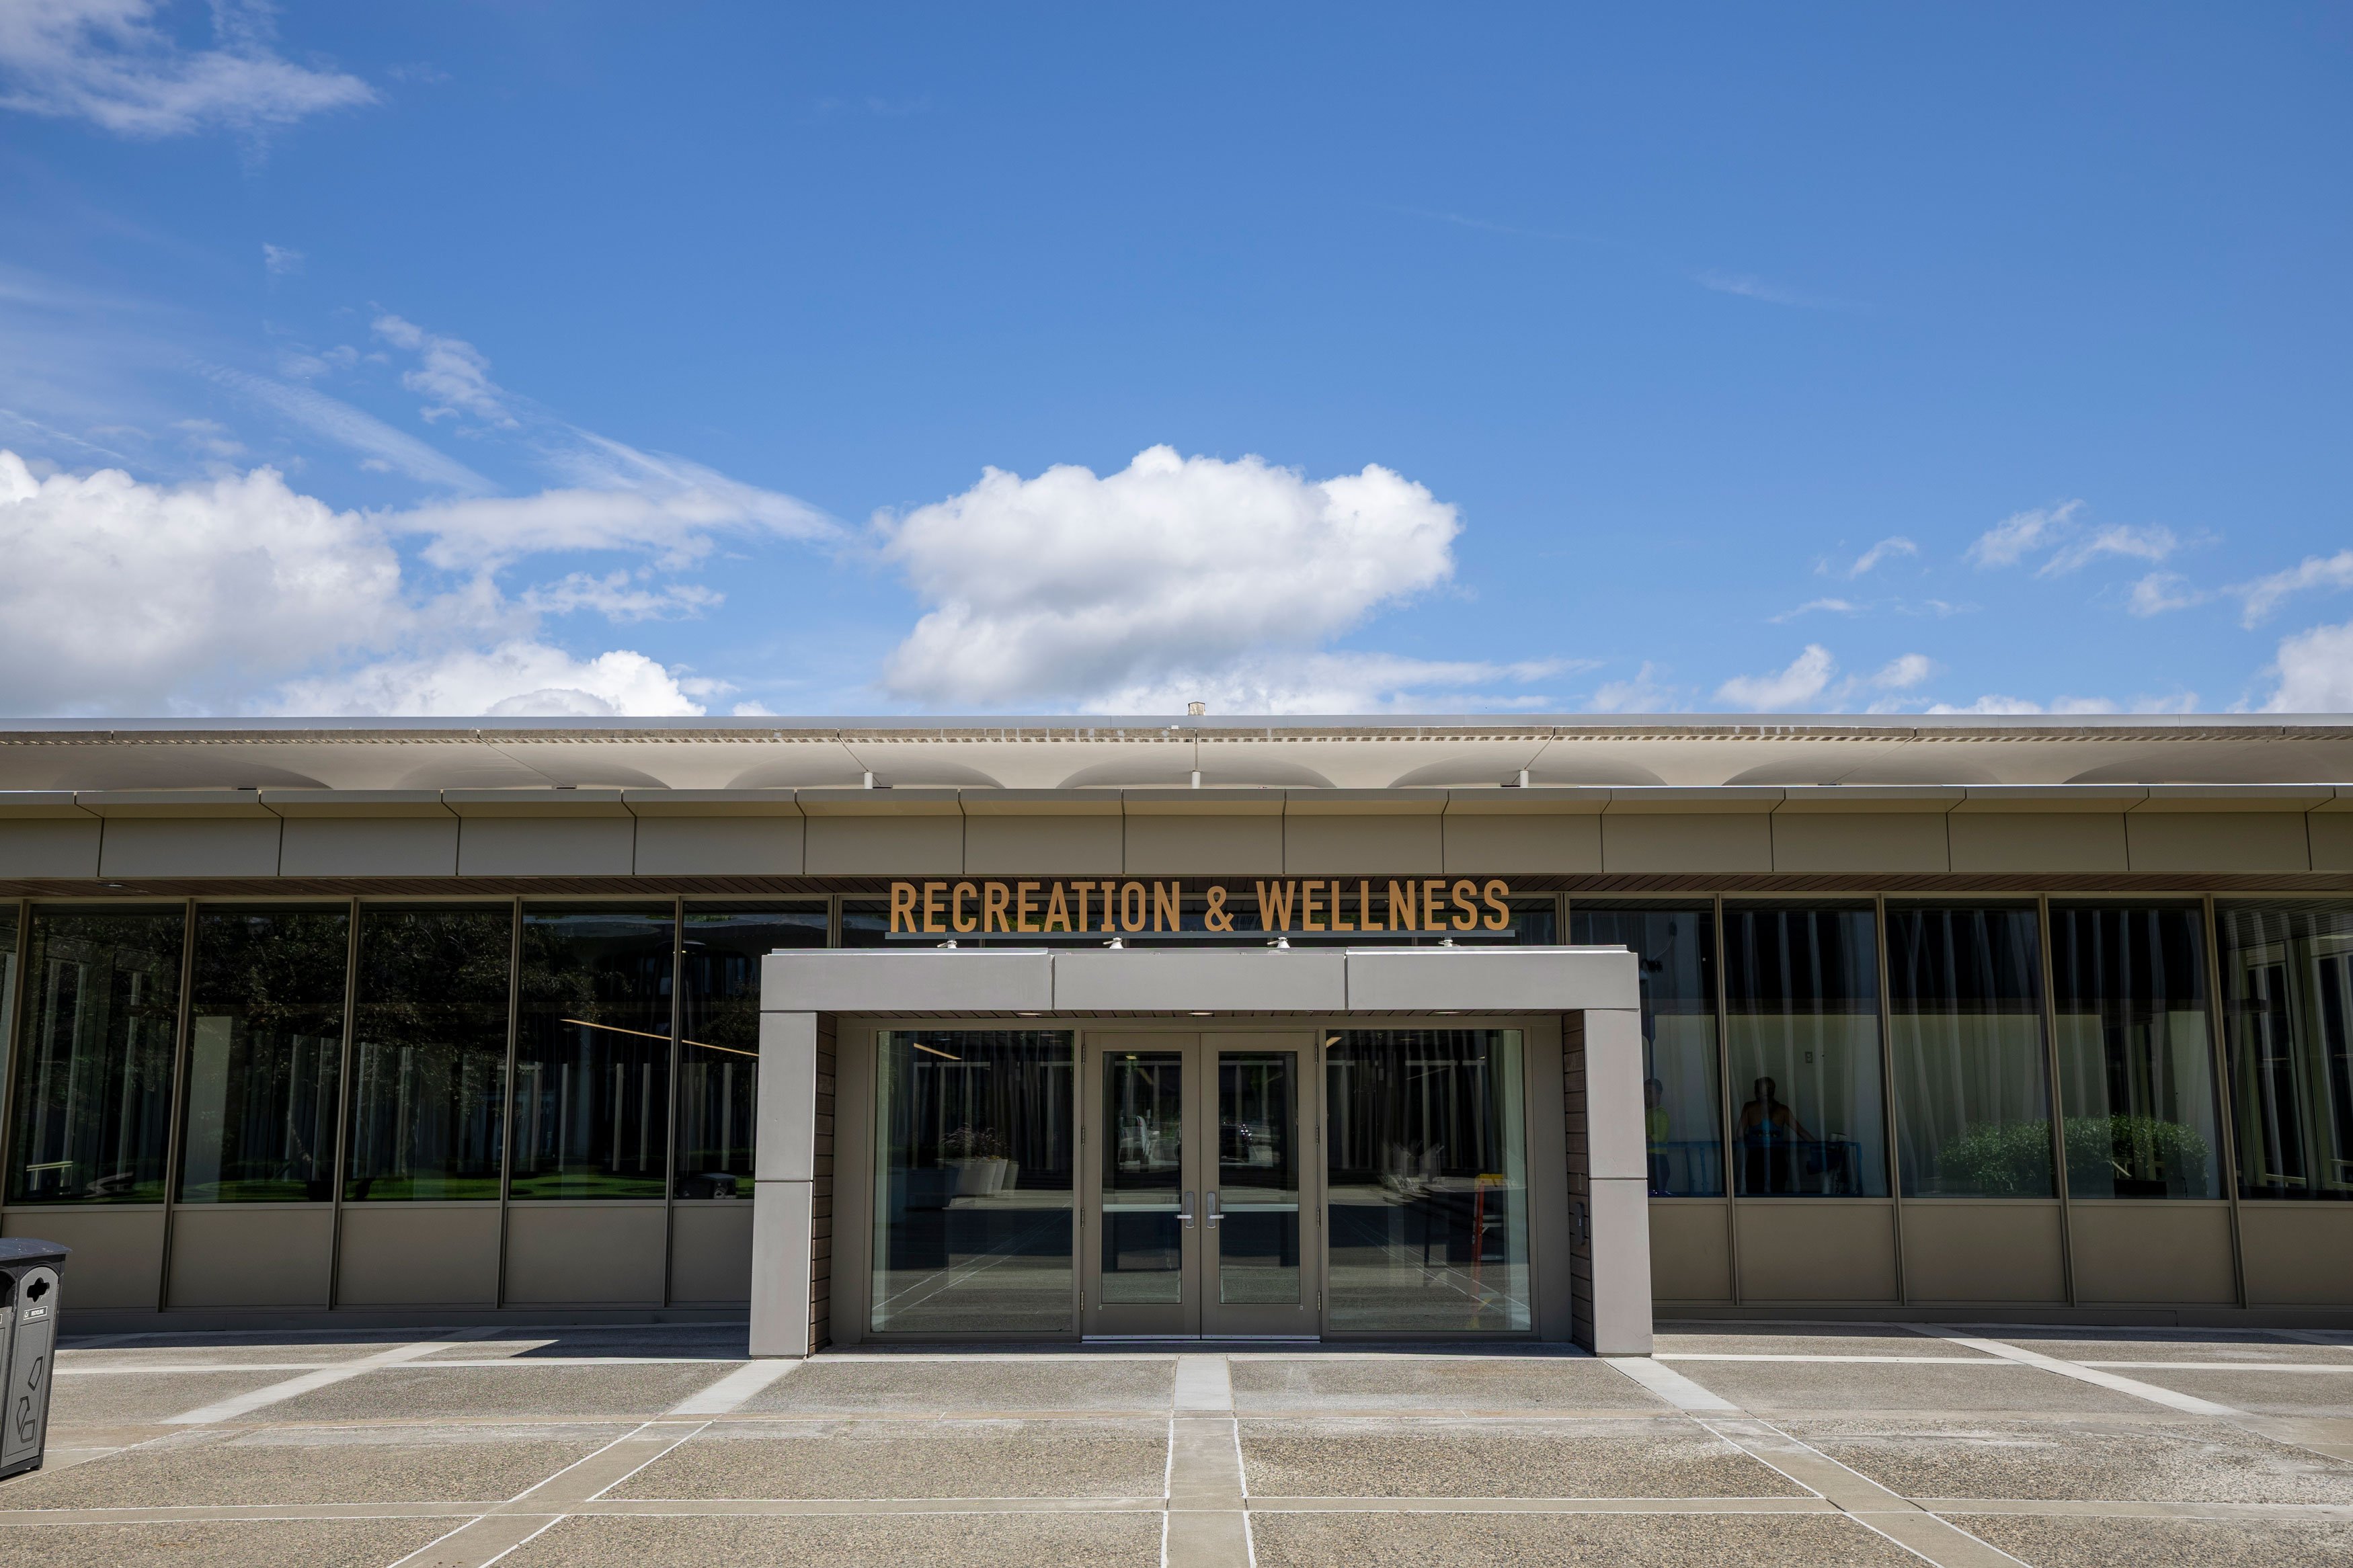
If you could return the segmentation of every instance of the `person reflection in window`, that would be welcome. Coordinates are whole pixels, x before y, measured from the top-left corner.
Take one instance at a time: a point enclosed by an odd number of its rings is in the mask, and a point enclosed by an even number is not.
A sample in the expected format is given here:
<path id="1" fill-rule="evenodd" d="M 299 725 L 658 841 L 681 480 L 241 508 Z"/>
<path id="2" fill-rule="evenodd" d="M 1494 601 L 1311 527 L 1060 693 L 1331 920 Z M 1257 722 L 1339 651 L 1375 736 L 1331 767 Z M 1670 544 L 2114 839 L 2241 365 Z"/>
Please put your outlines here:
<path id="1" fill-rule="evenodd" d="M 1663 1082 L 1654 1077 L 1646 1079 L 1643 1085 L 1646 1144 L 1650 1195 L 1670 1195 L 1668 1148 L 1671 1128 L 1669 1114 L 1663 1105 Z"/>
<path id="2" fill-rule="evenodd" d="M 1745 1152 L 1744 1189 L 1750 1194 L 1789 1194 L 1798 1191 L 1797 1147 L 1812 1140 L 1789 1107 L 1778 1100 L 1776 1081 L 1768 1076 L 1755 1079 L 1753 1098 L 1742 1108 L 1737 1132 Z"/>

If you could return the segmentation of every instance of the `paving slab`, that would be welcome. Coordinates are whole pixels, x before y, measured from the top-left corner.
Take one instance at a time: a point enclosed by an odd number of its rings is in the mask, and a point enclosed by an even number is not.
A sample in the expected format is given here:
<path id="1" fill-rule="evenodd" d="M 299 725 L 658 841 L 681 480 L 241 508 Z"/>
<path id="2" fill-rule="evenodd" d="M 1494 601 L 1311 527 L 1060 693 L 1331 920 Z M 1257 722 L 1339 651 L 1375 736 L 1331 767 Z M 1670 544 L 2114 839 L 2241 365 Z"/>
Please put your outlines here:
<path id="1" fill-rule="evenodd" d="M 2103 1362 L 2110 1361 L 2264 1363 L 2342 1364 L 2353 1370 L 2353 1347 L 2317 1345 L 2243 1335 L 2218 1335 L 2196 1337 L 2107 1335 L 2086 1337 L 1990 1333 L 1981 1336 L 1999 1339 L 2046 1355 L 2074 1361 Z"/>
<path id="2" fill-rule="evenodd" d="M 1839 1516 L 1727 1515 L 1398 1514 L 1262 1513 L 1251 1517 L 1255 1568 L 1359 1568 L 1371 1563 L 1410 1563 L 1416 1568 L 1560 1568 L 1564 1565 L 1657 1568 L 1919 1568 L 1921 1560 L 1850 1519 Z"/>
<path id="3" fill-rule="evenodd" d="M 1314 1357 L 1266 1359 L 1240 1356 L 1230 1360 L 1235 1410 L 1256 1415 L 1324 1413 L 1451 1413 L 1664 1409 L 1666 1404 L 1602 1362 L 1588 1358 L 1482 1357 L 1374 1358 Z"/>
<path id="4" fill-rule="evenodd" d="M 2139 1369 L 2124 1375 L 2257 1414 L 2353 1419 L 2353 1373 L 2297 1373 L 2232 1368 L 2228 1370 L 2182 1369 Z"/>
<path id="5" fill-rule="evenodd" d="M 567 1519 L 499 1560 L 499 1568 L 764 1568 L 779 1563 L 819 1563 L 837 1568 L 1159 1568 L 1162 1523 L 1157 1512 L 1110 1514 L 949 1514 L 871 1517 L 765 1517 L 725 1519 L 681 1517 L 577 1517 Z"/>
<path id="6" fill-rule="evenodd" d="M 1166 1418 L 1124 1419 L 899 1421 L 869 1419 L 730 1422 L 710 1427 L 618 1485 L 607 1496 L 635 1499 L 1135 1498 L 1161 1496 L 1167 1460 L 1168 1426 Z"/>
<path id="7" fill-rule="evenodd" d="M 1926 1357 L 1966 1361 L 1992 1360 L 1982 1352 L 1949 1341 L 1901 1332 L 1892 1333 L 1875 1325 L 1870 1328 L 1808 1330 L 1802 1332 L 1728 1332 L 1689 1331 L 1656 1333 L 1654 1348 L 1660 1353 L 1676 1352 L 1693 1354 L 1869 1355 Z"/>
<path id="8" fill-rule="evenodd" d="M 453 1343 L 426 1360 L 475 1360 L 516 1357 L 556 1360 L 586 1356 L 611 1357 L 749 1359 L 748 1335 L 744 1324 L 670 1327 L 625 1326 L 502 1331 L 480 1339 Z"/>
<path id="9" fill-rule="evenodd" d="M 1769 1415 L 1856 1411 L 2114 1413 L 2144 1412 L 2154 1408 L 2148 1402 L 2021 1363 L 1991 1361 L 1950 1366 L 1895 1363 L 1677 1362 L 1666 1365 L 1753 1414 Z"/>
<path id="10" fill-rule="evenodd" d="M 2231 1425 L 2183 1417 L 2166 1421 L 1802 1420 L 1781 1423 L 1786 1430 L 1880 1484 L 1905 1497 L 2218 1502 L 2353 1503 L 2353 1463 L 2254 1435 Z"/>
<path id="11" fill-rule="evenodd" d="M 376 1338 L 356 1337 L 328 1342 L 259 1342 L 242 1341 L 216 1342 L 195 1342 L 168 1345 L 104 1346 L 83 1349 L 60 1347 L 58 1364 L 61 1373 L 91 1368 L 140 1368 L 183 1365 L 233 1367 L 248 1363 L 331 1365 L 374 1354 L 430 1336 L 394 1334 Z"/>
<path id="12" fill-rule="evenodd" d="M 1778 1497 L 1808 1495 L 1803 1489 L 1696 1423 L 1684 1419 L 1497 1420 L 1292 1418 L 1243 1420 L 1240 1426 L 1246 1486 L 1252 1495 L 1292 1498 Z"/>
<path id="13" fill-rule="evenodd" d="M 117 1375 L 58 1378 L 54 1382 L 50 1418 L 52 1430 L 81 1426 L 115 1426 L 159 1421 L 301 1374 L 279 1371 L 231 1371 L 150 1376 Z"/>
<path id="14" fill-rule="evenodd" d="M 256 1415 L 272 1422 L 335 1422 L 373 1419 L 524 1416 L 641 1416 L 658 1415 L 730 1370 L 725 1364 L 659 1364 L 641 1366 L 438 1367 L 415 1363 L 375 1370 L 269 1406 Z"/>
<path id="15" fill-rule="evenodd" d="M 2341 1568 L 2353 1559 L 2353 1521 L 2314 1521 L 2105 1518 L 2048 1518 L 1951 1514 L 1952 1521 L 2039 1568 L 2115 1568 L 2118 1564 L 2195 1564 L 2201 1568 Z"/>
<path id="16" fill-rule="evenodd" d="M 942 1361 L 831 1360 L 819 1356 L 755 1396 L 744 1408 L 748 1412 L 832 1414 L 1166 1411 L 1173 1400 L 1176 1358 L 1132 1360 Z"/>
<path id="17" fill-rule="evenodd" d="M 381 1568 L 448 1531 L 448 1520 L 388 1520 L 385 1521 L 248 1521 L 144 1524 L 0 1525 L 0 1561 L 47 1568 Z"/>
<path id="18" fill-rule="evenodd" d="M 632 1430 L 628 1425 L 570 1426 L 332 1427 L 185 1429 L 153 1443 L 55 1471 L 46 1469 L 0 1483 L 0 1510 L 468 1500 L 495 1501 L 510 1498 Z"/>

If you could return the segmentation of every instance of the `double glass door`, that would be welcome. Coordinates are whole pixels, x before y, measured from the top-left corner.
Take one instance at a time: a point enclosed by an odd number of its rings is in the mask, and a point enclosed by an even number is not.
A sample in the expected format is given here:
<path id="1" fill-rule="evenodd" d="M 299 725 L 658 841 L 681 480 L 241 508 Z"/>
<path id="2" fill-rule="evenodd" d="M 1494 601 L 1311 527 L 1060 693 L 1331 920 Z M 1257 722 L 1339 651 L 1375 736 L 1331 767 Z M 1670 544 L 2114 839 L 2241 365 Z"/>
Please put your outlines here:
<path id="1" fill-rule="evenodd" d="M 1082 1330 L 1088 1336 L 1313 1336 L 1320 1332 L 1320 1239 L 1314 1150 L 1316 1037 L 1307 1032 L 1196 1035 L 1157 1032 L 1089 1036 L 1083 1095 Z"/>

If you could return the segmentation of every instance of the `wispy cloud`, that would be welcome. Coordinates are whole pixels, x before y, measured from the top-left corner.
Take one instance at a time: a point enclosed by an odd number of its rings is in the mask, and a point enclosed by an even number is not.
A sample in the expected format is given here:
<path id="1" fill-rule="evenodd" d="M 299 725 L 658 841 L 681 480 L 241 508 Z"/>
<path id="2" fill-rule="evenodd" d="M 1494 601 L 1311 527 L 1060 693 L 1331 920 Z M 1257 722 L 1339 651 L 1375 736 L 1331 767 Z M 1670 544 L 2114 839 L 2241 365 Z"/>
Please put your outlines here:
<path id="1" fill-rule="evenodd" d="M 1851 302 L 1797 290 L 1751 274 L 1704 268 L 1688 274 L 1693 282 L 1708 290 L 1783 307 L 1808 310 L 1850 310 L 1858 308 Z"/>
<path id="2" fill-rule="evenodd" d="M 312 435 L 433 488 L 465 494 L 489 494 L 498 489 L 488 479 L 428 445 L 343 402 L 318 391 L 224 366 L 204 365 L 198 368 L 208 379 L 266 406 Z"/>
<path id="3" fill-rule="evenodd" d="M 1587 705 L 1591 710 L 1602 712 L 1662 712 L 1674 710 L 1683 705 L 1683 690 L 1663 680 L 1667 668 L 1646 660 L 1630 679 L 1605 683 L 1596 688 Z"/>
<path id="4" fill-rule="evenodd" d="M 2073 516 L 2084 504 L 2078 499 L 2043 509 L 2015 512 L 1985 532 L 1970 547 L 1964 557 L 1982 569 L 2016 565 L 2025 555 L 2048 546 L 2072 528 Z"/>
<path id="5" fill-rule="evenodd" d="M 2168 529 L 2155 525 L 2138 528 L 2124 525 L 2111 525 L 2085 537 L 2076 538 L 2055 552 L 2037 571 L 2037 576 L 2054 576 L 2073 572 L 2105 555 L 2158 562 L 2165 560 L 2180 547 L 2180 540 Z"/>
<path id="6" fill-rule="evenodd" d="M 261 247 L 266 274 L 273 278 L 296 274 L 301 272 L 307 258 L 302 251 L 265 242 Z"/>
<path id="7" fill-rule="evenodd" d="M 2224 590 L 2242 600 L 2242 625 L 2252 627 L 2264 619 L 2290 596 L 2309 590 L 2339 590 L 2353 586 L 2353 549 L 2327 557 L 2307 557 L 2299 565 Z"/>
<path id="8" fill-rule="evenodd" d="M 273 7 L 256 0 L 213 0 L 214 48 L 185 51 L 153 24 L 158 0 L 7 0 L 0 8 L 0 108 L 47 117 L 81 119 L 121 135 L 158 139 L 217 128 L 255 134 L 322 112 L 375 102 L 376 91 L 354 75 L 294 63 L 275 50 Z"/>
<path id="9" fill-rule="evenodd" d="M 1862 606 L 1842 598 L 1826 597 L 1810 601 L 1793 609 L 1769 618 L 1769 624 L 1785 624 L 1812 613 L 1820 612 L 1852 615 L 1860 613 Z"/>
<path id="10" fill-rule="evenodd" d="M 1916 556 L 1921 552 L 1915 542 L 1903 536 L 1891 536 L 1878 542 L 1862 553 L 1842 574 L 1851 580 L 1860 578 L 1885 561 L 1901 556 Z"/>

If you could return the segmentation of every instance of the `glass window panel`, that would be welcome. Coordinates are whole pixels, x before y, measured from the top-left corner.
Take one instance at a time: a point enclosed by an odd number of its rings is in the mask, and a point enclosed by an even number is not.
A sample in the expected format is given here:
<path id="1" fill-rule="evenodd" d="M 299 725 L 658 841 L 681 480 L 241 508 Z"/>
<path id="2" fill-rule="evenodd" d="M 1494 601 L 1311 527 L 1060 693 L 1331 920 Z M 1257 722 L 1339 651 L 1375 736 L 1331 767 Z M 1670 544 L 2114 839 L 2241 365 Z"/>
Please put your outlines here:
<path id="1" fill-rule="evenodd" d="M 1517 945 L 1554 945 L 1559 942 L 1558 903 L 1555 898 L 1545 896 L 1510 899 L 1511 920 Z"/>
<path id="2" fill-rule="evenodd" d="M 2217 909 L 2226 1036 L 2230 1052 L 2241 1194 L 2250 1199 L 2353 1199 L 2353 909 L 2342 906 L 2224 904 Z"/>
<path id="3" fill-rule="evenodd" d="M 669 907 L 602 906 L 562 908 L 525 906 L 518 990 L 511 1196 L 516 1199 L 664 1197 L 672 1011 L 673 914 Z"/>
<path id="4" fill-rule="evenodd" d="M 1718 1079 L 1714 910 L 1643 904 L 1590 904 L 1579 900 L 1570 909 L 1570 942 L 1579 945 L 1624 945 L 1639 956 L 1645 1067 L 1645 1132 L 1651 1195 L 1722 1196 L 1724 1190 L 1721 1096 Z"/>
<path id="5" fill-rule="evenodd" d="M 353 1033 L 353 1092 L 345 1198 L 348 1202 L 496 1200 L 502 1158 L 513 909 L 509 904 L 444 907 L 362 906 Z"/>
<path id="6" fill-rule="evenodd" d="M 1727 905 L 1725 912 L 1725 1024 L 1732 1092 L 1739 1107 L 1733 1128 L 1737 1189 L 1741 1196 L 1883 1196 L 1887 1194 L 1883 1078 L 1879 1049 L 1877 963 L 1873 912 L 1867 908 Z"/>
<path id="7" fill-rule="evenodd" d="M 34 908 L 26 967 L 30 980 L 15 1083 L 10 1203 L 161 1202 L 164 1195 L 170 1087 L 178 1020 L 185 908 L 104 909 Z"/>
<path id="8" fill-rule="evenodd" d="M 822 948 L 827 942 L 827 910 L 822 903 L 790 906 L 739 904 L 686 906 L 682 936 L 676 1195 L 681 1198 L 752 1198 L 753 1193 L 761 960 L 768 952 L 789 948 Z"/>
<path id="9" fill-rule="evenodd" d="M 942 1335 L 1071 1331 L 1075 1304 L 1073 1045 L 1064 1031 L 893 1031 L 878 1037 L 876 1210 L 871 1320 L 874 1331 Z"/>
<path id="10" fill-rule="evenodd" d="M 1219 1213 L 1209 1217 L 1216 1228 L 1219 1300 L 1226 1303 L 1296 1304 L 1301 1300 L 1299 1161 L 1297 1144 L 1297 1052 L 1226 1051 L 1217 1056 L 1219 1111 L 1217 1189 Z"/>
<path id="11" fill-rule="evenodd" d="M 844 947 L 885 947 L 890 926 L 890 907 L 887 902 L 878 901 L 851 900 L 844 902 L 842 909 L 840 945 Z"/>
<path id="12" fill-rule="evenodd" d="M 1335 1331 L 1431 1332 L 1523 1331 L 1530 1326 L 1522 1039 L 1517 1030 L 1377 1030 L 1340 1032 L 1326 1040 L 1327 1102 L 1328 1323 Z"/>
<path id="13" fill-rule="evenodd" d="M 1105 1134 L 1103 1156 L 1102 1293 L 1107 1304 L 1176 1303 L 1182 1300 L 1181 1177 L 1185 1131 L 1182 1106 L 1182 1055 L 1177 1052 L 1117 1052 L 1103 1058 Z"/>
<path id="14" fill-rule="evenodd" d="M 2055 1192 L 2040 976 L 2040 937 L 2033 906 L 1936 908 L 1891 904 L 1886 910 L 1891 1042 L 1896 1089 L 1899 1173 L 1905 1197 L 2049 1197 Z"/>
<path id="15" fill-rule="evenodd" d="M 179 1198 L 181 1202 L 329 1201 L 332 1198 L 350 931 L 349 908 L 301 909 L 277 906 L 251 910 L 201 907 L 196 917 Z"/>
<path id="16" fill-rule="evenodd" d="M 2221 1195 L 2201 911 L 2194 907 L 2095 907 L 2052 906 L 2052 989 L 2069 1194 L 2073 1197 L 2212 1197 Z"/>

